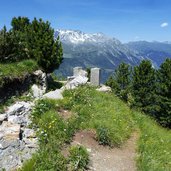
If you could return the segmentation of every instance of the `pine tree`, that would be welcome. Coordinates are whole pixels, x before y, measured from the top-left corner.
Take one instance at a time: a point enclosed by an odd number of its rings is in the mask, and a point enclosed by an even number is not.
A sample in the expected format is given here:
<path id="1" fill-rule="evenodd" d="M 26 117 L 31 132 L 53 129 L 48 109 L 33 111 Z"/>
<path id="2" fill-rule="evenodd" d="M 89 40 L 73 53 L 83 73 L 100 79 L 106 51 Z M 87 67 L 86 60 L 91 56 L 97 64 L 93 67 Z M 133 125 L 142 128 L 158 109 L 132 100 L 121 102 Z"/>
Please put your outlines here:
<path id="1" fill-rule="evenodd" d="M 159 110 L 157 110 L 157 112 L 156 117 L 159 122 L 164 126 L 171 128 L 171 59 L 166 59 L 161 65 L 158 74 L 158 92 L 157 90 L 158 96 L 158 102 Z"/>
<path id="2" fill-rule="evenodd" d="M 131 69 L 129 65 L 124 63 L 121 63 L 115 71 L 114 76 L 110 77 L 106 84 L 110 86 L 119 97 L 124 100 L 127 101 L 128 97 L 129 90 L 130 86 L 131 73 Z"/>
<path id="3" fill-rule="evenodd" d="M 28 27 L 30 24 L 30 22 L 28 18 L 27 17 L 23 17 L 19 16 L 19 17 L 16 18 L 16 17 L 13 18 L 11 22 L 12 30 L 15 31 L 19 31 L 24 32 L 26 27 Z"/>
<path id="4" fill-rule="evenodd" d="M 21 61 L 22 59 L 26 59 L 31 58 L 37 61 L 39 65 L 42 69 L 44 72 L 49 73 L 57 69 L 62 61 L 63 57 L 63 52 L 62 45 L 59 39 L 59 36 L 55 41 L 54 36 L 54 31 L 51 27 L 49 22 L 47 21 L 45 22 L 41 19 L 37 20 L 35 17 L 31 23 L 27 17 L 17 17 L 19 18 L 14 17 L 11 22 L 12 27 L 8 32 L 5 26 L 0 32 L 0 62 L 15 61 Z"/>
<path id="5" fill-rule="evenodd" d="M 43 70 L 44 72 L 49 73 L 53 71 L 58 68 L 63 58 L 63 54 L 62 45 L 58 37 L 55 41 L 54 36 L 54 30 L 50 27 L 50 23 L 49 22 L 45 22 L 41 19 L 37 20 L 35 17 L 28 29 L 28 33 L 27 39 L 29 52 L 29 56 L 32 58 L 36 59 L 38 63 Z"/>
<path id="6" fill-rule="evenodd" d="M 132 94 L 134 99 L 134 103 L 133 105 L 142 109 L 142 111 L 151 115 L 154 115 L 154 111 L 156 103 L 156 97 L 155 93 L 156 89 L 156 82 L 155 69 L 152 68 L 152 66 L 151 62 L 147 60 L 143 60 L 140 64 L 139 66 L 135 66 L 134 68 L 132 84 Z"/>
<path id="7" fill-rule="evenodd" d="M 0 62 L 4 62 L 13 61 L 15 57 L 15 47 L 16 49 L 18 45 L 15 43 L 15 39 L 11 31 L 8 32 L 6 28 L 6 27 L 5 25 L 1 31 L 0 29 Z"/>

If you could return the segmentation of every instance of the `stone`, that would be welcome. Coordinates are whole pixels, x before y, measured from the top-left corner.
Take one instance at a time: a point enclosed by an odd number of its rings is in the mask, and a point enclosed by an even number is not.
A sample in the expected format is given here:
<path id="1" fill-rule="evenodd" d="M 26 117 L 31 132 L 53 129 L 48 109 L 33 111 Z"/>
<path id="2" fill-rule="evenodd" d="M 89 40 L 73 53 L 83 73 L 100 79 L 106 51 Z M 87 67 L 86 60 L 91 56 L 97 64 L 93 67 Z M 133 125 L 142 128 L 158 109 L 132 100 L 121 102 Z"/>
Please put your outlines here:
<path id="1" fill-rule="evenodd" d="M 2 122 L 7 119 L 7 114 L 0 114 L 0 122 Z"/>
<path id="2" fill-rule="evenodd" d="M 33 74 L 38 77 L 41 77 L 43 73 L 44 72 L 40 70 L 36 70 Z"/>
<path id="3" fill-rule="evenodd" d="M 16 155 L 18 154 L 13 153 L 13 154 L 5 156 L 3 160 L 1 161 L 3 162 L 0 162 L 1 167 L 5 169 L 7 171 L 15 170 L 13 169 L 16 168 L 19 163 L 19 156 Z"/>
<path id="4" fill-rule="evenodd" d="M 40 84 L 42 87 L 43 90 L 44 88 L 46 92 L 47 88 L 47 76 L 44 72 L 41 77 L 41 81 Z M 50 76 L 49 75 L 49 77 L 50 77 Z"/>
<path id="5" fill-rule="evenodd" d="M 23 108 L 23 104 L 17 103 L 13 105 L 8 108 L 7 114 L 8 116 L 18 114 L 21 112 Z"/>
<path id="6" fill-rule="evenodd" d="M 25 116 L 21 115 L 22 116 L 13 115 L 8 117 L 8 122 L 15 124 L 19 124 L 23 126 L 25 126 L 27 123 L 27 118 Z"/>
<path id="7" fill-rule="evenodd" d="M 23 161 L 30 159 L 32 156 L 32 154 L 36 152 L 36 148 L 33 148 L 25 147 L 22 152 L 21 159 Z"/>
<path id="8" fill-rule="evenodd" d="M 14 170 L 21 166 L 23 162 L 24 161 L 30 158 L 31 158 L 32 154 L 38 149 L 38 140 L 35 133 L 33 129 L 26 128 L 31 121 L 29 118 L 30 112 L 34 103 L 30 102 L 18 102 L 9 107 L 5 114 L 0 114 L 0 119 L 2 123 L 0 126 L 0 170 L 3 168 L 7 170 Z"/>
<path id="9" fill-rule="evenodd" d="M 58 89 L 54 91 L 50 91 L 50 92 L 43 95 L 43 98 L 58 99 L 63 99 L 62 91 L 63 93 L 62 89 Z"/>
<path id="10" fill-rule="evenodd" d="M 26 138 L 36 138 L 36 134 L 34 130 L 33 129 L 25 128 L 23 132 L 23 137 Z"/>
<path id="11" fill-rule="evenodd" d="M 71 81 L 77 76 L 68 76 L 67 78 L 67 82 L 70 81 Z"/>
<path id="12" fill-rule="evenodd" d="M 0 136 L 0 141 L 3 137 L 4 135 L 1 131 Z"/>
<path id="13" fill-rule="evenodd" d="M 31 110 L 31 108 L 33 104 L 33 103 L 22 102 L 18 102 L 8 108 L 7 112 L 6 113 L 8 116 L 13 115 L 22 115 L 24 113 L 29 112 L 27 111 Z"/>
<path id="14" fill-rule="evenodd" d="M 87 77 L 88 75 L 87 71 L 81 70 L 79 73 L 79 75 L 84 76 L 82 77 Z"/>
<path id="15" fill-rule="evenodd" d="M 100 84 L 100 68 L 92 68 L 91 71 L 90 81 L 91 85 L 95 86 L 99 86 Z"/>
<path id="16" fill-rule="evenodd" d="M 82 69 L 82 67 L 74 67 L 73 70 L 73 75 L 74 77 L 79 76 L 79 73 Z"/>
<path id="17" fill-rule="evenodd" d="M 4 139 L 0 141 L 0 149 L 5 150 L 2 152 L 6 154 L 4 155 L 10 155 L 11 153 L 10 152 L 15 149 L 15 150 L 19 150 L 19 147 L 20 143 L 19 139 L 7 140 Z"/>
<path id="18" fill-rule="evenodd" d="M 0 131 L 0 135 L 2 132 L 3 136 L 3 139 L 6 140 L 14 140 L 19 139 L 20 129 L 20 125 L 18 124 L 13 124 L 9 122 L 6 121 L 5 120 L 1 126 Z"/>
<path id="19" fill-rule="evenodd" d="M 24 143 L 25 141 L 26 147 L 33 148 L 37 148 L 38 146 L 38 139 L 36 138 L 23 138 Z"/>
<path id="20" fill-rule="evenodd" d="M 104 85 L 100 86 L 102 87 L 96 89 L 97 91 L 104 92 L 111 92 L 111 90 L 112 92 L 111 87 Z"/>
<path id="21" fill-rule="evenodd" d="M 72 80 L 67 83 L 62 89 L 73 89 L 79 86 L 79 85 L 83 85 L 87 83 L 88 82 L 88 78 L 83 76 L 80 76 L 80 75 L 76 77 Z"/>
<path id="22" fill-rule="evenodd" d="M 40 70 L 38 70 L 34 72 L 34 74 L 37 78 L 37 80 L 39 84 L 39 85 L 34 84 L 31 88 L 33 95 L 33 97 L 38 98 L 42 98 L 43 94 L 46 92 L 47 88 L 47 77 L 46 73 L 44 73 Z"/>
<path id="23" fill-rule="evenodd" d="M 42 88 L 35 84 L 31 87 L 32 93 L 34 98 L 42 98 L 43 94 L 46 92 L 46 88 Z"/>
<path id="24" fill-rule="evenodd" d="M 75 77 L 80 76 L 87 77 L 88 73 L 84 70 L 83 71 L 82 67 L 77 67 L 73 68 L 73 76 Z"/>

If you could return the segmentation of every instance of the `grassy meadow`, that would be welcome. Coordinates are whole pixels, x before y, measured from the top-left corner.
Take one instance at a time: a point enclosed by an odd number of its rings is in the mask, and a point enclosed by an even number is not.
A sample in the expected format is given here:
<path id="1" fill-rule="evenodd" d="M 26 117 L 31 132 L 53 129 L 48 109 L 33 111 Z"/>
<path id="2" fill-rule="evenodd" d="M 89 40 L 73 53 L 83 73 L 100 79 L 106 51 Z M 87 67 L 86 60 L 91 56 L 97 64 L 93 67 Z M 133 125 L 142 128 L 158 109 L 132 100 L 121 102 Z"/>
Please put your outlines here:
<path id="1" fill-rule="evenodd" d="M 160 127 L 159 125 L 150 118 L 139 112 L 129 109 L 129 107 L 114 95 L 111 93 L 104 93 L 98 92 L 92 87 L 83 86 L 75 90 L 67 91 L 64 92 L 64 99 L 59 101 L 46 99 L 38 101 L 32 113 L 32 127 L 37 131 L 37 135 L 39 139 L 39 149 L 32 159 L 26 162 L 21 170 L 25 171 L 29 169 L 38 171 L 53 170 L 60 170 L 58 171 L 68 170 L 68 166 L 72 170 L 85 170 L 89 160 L 85 147 L 71 147 L 69 158 L 64 157 L 61 151 L 65 145 L 70 143 L 75 132 L 86 129 L 96 131 L 96 140 L 103 145 L 108 145 L 112 147 L 120 147 L 131 135 L 135 131 L 139 133 L 139 139 L 137 142 L 137 171 L 169 171 L 171 168 L 171 131 Z M 67 120 L 61 117 L 58 111 L 61 109 L 72 111 L 72 116 Z"/>

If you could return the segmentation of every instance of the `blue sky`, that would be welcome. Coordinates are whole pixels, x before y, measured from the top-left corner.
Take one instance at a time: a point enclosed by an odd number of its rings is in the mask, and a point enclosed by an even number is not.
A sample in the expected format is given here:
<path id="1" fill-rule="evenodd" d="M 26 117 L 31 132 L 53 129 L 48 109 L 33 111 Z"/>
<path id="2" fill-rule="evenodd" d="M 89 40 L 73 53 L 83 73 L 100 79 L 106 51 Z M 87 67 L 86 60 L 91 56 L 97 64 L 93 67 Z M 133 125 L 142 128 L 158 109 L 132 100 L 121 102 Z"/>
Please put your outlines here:
<path id="1" fill-rule="evenodd" d="M 32 19 L 35 17 L 50 21 L 53 28 L 58 29 L 70 29 L 79 30 L 90 33 L 98 32 L 102 32 L 110 36 L 115 37 L 124 42 L 139 40 L 156 41 L 171 41 L 171 0 L 5 0 L 1 0 L 0 7 L 0 29 L 5 24 L 9 29 L 11 19 L 15 16 L 26 16 Z"/>

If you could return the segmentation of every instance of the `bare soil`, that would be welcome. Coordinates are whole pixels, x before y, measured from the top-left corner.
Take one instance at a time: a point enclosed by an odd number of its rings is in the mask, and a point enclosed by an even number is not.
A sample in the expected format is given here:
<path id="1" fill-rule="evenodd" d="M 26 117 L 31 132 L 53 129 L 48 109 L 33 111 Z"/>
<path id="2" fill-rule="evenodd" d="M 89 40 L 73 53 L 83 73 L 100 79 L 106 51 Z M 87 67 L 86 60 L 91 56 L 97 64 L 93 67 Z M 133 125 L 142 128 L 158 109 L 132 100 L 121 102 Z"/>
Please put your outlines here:
<path id="1" fill-rule="evenodd" d="M 103 146 L 98 144 L 98 143 L 95 139 L 95 132 L 93 131 L 84 131 L 86 130 L 78 132 L 74 135 L 73 141 L 71 145 L 75 145 L 77 144 L 82 145 L 87 148 L 88 151 L 90 155 L 90 160 L 89 171 L 136 171 L 136 164 L 135 160 L 136 154 L 136 149 L 137 133 L 134 133 L 131 137 L 122 147 L 118 148 L 111 148 L 107 146 Z M 65 155 L 67 154 L 65 150 Z"/>
<path id="2" fill-rule="evenodd" d="M 71 111 L 63 109 L 59 109 L 58 112 L 61 117 L 65 120 L 69 119 L 73 114 Z"/>

